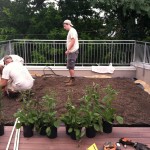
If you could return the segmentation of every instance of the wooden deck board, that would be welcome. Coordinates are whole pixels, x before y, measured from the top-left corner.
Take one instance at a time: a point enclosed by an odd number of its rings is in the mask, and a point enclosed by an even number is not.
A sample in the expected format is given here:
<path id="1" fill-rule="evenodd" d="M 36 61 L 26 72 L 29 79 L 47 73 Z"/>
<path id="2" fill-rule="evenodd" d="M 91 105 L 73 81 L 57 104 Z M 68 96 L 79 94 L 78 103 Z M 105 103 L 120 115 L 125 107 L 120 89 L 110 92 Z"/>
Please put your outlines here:
<path id="1" fill-rule="evenodd" d="M 132 140 L 133 141 L 142 143 L 147 144 L 150 148 L 150 128 L 148 127 L 115 127 L 113 128 L 113 132 L 109 134 L 104 133 L 100 134 L 97 134 L 95 138 L 89 138 L 85 137 L 81 140 L 80 145 L 78 148 L 79 144 L 77 141 L 71 139 L 65 132 L 65 128 L 63 127 L 59 127 L 58 130 L 58 137 L 54 139 L 50 139 L 45 136 L 38 135 L 36 132 L 33 137 L 29 138 L 24 138 L 22 132 L 22 128 L 21 130 L 20 139 L 19 150 L 58 150 L 56 149 L 63 150 L 84 150 L 94 143 L 96 144 L 98 148 L 101 148 L 105 142 L 109 141 L 113 142 L 117 142 L 121 137 L 126 137 Z M 0 136 L 0 150 L 5 150 L 11 133 L 12 127 L 6 126 L 5 129 L 5 134 L 2 136 Z M 9 150 L 13 150 L 14 137 L 13 136 Z M 132 148 L 128 146 L 126 150 L 131 150 L 134 148 Z M 121 145 L 122 150 L 126 149 L 125 148 L 124 149 Z"/>

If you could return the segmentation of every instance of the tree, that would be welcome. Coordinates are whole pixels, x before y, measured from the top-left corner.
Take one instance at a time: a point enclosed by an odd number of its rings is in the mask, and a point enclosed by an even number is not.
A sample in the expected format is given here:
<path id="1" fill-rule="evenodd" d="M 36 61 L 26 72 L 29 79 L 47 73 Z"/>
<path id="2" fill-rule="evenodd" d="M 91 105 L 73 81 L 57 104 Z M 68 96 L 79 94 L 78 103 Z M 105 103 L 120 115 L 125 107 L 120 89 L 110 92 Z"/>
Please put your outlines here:
<path id="1" fill-rule="evenodd" d="M 91 40 L 98 39 L 119 39 L 150 40 L 150 0 L 133 0 L 135 1 L 127 0 L 92 0 L 94 1 L 86 0 L 55 0 L 55 3 L 57 3 L 57 7 L 51 2 L 47 0 L 0 0 L 0 39 L 28 38 L 45 39 L 65 39 L 67 33 L 63 30 L 63 21 L 66 19 L 70 19 L 79 33 L 79 39 L 87 39 Z"/>
<path id="2" fill-rule="evenodd" d="M 79 38 L 82 39 L 97 39 L 102 37 L 101 34 L 101 29 L 103 29 L 103 22 L 101 18 L 99 17 L 100 13 L 100 12 L 95 11 L 92 7 L 91 2 L 88 0 L 77 0 L 73 1 L 67 0 L 59 0 L 58 3 L 58 7 L 63 20 L 63 21 L 66 19 L 70 19 L 73 23 L 79 34 Z"/>
<path id="3" fill-rule="evenodd" d="M 112 27 L 112 32 L 114 32 L 116 33 L 115 38 L 120 39 L 136 39 L 141 40 L 145 38 L 146 37 L 150 36 L 150 24 L 147 22 L 150 22 L 150 1 L 148 0 L 137 0 L 133 1 L 129 0 L 95 0 L 91 2 L 94 8 L 96 8 L 104 11 L 104 19 L 107 27 L 110 29 L 110 24 Z"/>

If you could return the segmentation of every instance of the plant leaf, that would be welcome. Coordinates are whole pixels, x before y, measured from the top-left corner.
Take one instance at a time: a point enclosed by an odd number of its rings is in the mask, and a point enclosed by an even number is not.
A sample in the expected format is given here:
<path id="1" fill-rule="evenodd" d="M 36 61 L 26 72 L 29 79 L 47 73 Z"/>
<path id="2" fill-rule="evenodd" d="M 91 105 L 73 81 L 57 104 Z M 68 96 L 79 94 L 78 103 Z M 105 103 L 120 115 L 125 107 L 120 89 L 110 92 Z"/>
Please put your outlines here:
<path id="1" fill-rule="evenodd" d="M 120 116 L 116 116 L 116 120 L 119 124 L 123 124 L 123 118 Z"/>
<path id="2" fill-rule="evenodd" d="M 96 131 L 100 131 L 100 126 L 98 124 L 94 124 L 94 128 Z"/>

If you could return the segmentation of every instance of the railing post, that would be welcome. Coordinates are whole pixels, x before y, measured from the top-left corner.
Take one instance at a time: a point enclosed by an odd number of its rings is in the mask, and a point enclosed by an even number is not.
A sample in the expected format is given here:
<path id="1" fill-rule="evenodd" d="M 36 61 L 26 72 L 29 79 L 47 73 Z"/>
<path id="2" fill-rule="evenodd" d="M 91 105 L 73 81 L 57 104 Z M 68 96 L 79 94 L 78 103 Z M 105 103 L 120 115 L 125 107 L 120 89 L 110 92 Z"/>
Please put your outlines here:
<path id="1" fill-rule="evenodd" d="M 24 55 L 25 53 L 24 59 L 24 63 L 26 66 L 26 59 L 27 61 L 26 56 L 27 58 L 26 53 L 26 41 L 24 39 Z"/>
<path id="2" fill-rule="evenodd" d="M 144 57 L 143 55 L 144 59 L 143 57 L 143 63 L 145 63 L 146 51 L 146 43 L 145 41 L 144 48 Z"/>
<path id="3" fill-rule="evenodd" d="M 83 68 L 83 64 L 84 54 L 84 42 L 83 40 L 83 44 L 82 55 L 82 66 Z"/>
<path id="4" fill-rule="evenodd" d="M 12 53 L 11 48 L 11 41 L 9 39 L 9 54 L 11 54 Z"/>
<path id="5" fill-rule="evenodd" d="M 55 41 L 53 41 L 54 47 L 54 67 L 56 62 L 55 61 L 55 51 L 56 53 Z"/>
<path id="6" fill-rule="evenodd" d="M 133 58 L 133 62 L 135 62 L 136 49 L 136 40 L 134 43 L 134 51 Z"/>
<path id="7" fill-rule="evenodd" d="M 113 41 L 110 43 L 112 43 L 111 46 L 111 59 L 109 63 L 112 64 L 112 55 L 113 45 Z"/>

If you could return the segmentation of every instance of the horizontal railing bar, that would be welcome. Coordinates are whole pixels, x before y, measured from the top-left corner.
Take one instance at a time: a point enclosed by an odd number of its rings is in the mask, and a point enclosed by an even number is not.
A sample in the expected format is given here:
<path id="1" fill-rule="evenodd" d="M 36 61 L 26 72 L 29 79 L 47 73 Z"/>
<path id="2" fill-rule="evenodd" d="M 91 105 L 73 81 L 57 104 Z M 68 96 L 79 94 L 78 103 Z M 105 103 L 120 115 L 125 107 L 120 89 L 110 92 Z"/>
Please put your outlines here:
<path id="1" fill-rule="evenodd" d="M 54 41 L 52 42 L 57 41 L 67 41 L 65 40 L 46 40 L 34 39 L 35 40 L 31 39 L 13 39 L 13 41 Z M 118 41 L 122 42 L 123 41 L 135 42 L 135 40 L 78 40 L 83 42 L 84 41 L 110 41 L 108 42 Z"/>
<path id="2" fill-rule="evenodd" d="M 141 41 L 137 41 L 135 42 L 143 43 L 150 44 L 150 42 Z"/>

